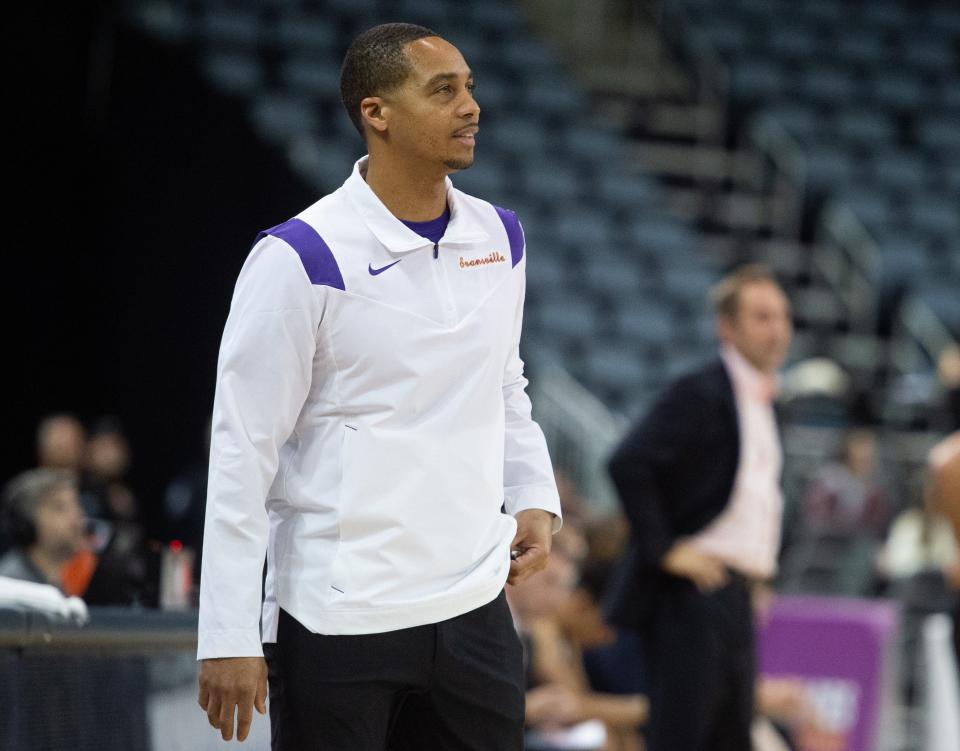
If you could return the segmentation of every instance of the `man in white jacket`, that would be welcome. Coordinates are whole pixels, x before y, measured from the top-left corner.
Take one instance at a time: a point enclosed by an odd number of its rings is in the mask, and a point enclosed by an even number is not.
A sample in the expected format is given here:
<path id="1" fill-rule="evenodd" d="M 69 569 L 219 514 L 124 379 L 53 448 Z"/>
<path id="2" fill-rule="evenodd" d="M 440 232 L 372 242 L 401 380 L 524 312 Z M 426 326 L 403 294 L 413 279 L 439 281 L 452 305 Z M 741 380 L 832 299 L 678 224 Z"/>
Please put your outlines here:
<path id="1" fill-rule="evenodd" d="M 273 749 L 522 749 L 523 693 L 522 656 L 502 589 L 543 569 L 560 519 L 559 500 L 542 432 L 531 418 L 519 350 L 526 267 L 524 235 L 515 214 L 455 190 L 447 175 L 472 165 L 480 109 L 473 97 L 473 75 L 457 49 L 425 27 L 388 23 L 359 35 L 346 54 L 341 77 L 343 102 L 369 150 L 342 187 L 289 220 L 260 234 L 239 275 L 221 345 L 212 430 L 199 623 L 200 704 L 224 739 L 247 737 L 254 707 L 264 714 L 268 682 Z"/>

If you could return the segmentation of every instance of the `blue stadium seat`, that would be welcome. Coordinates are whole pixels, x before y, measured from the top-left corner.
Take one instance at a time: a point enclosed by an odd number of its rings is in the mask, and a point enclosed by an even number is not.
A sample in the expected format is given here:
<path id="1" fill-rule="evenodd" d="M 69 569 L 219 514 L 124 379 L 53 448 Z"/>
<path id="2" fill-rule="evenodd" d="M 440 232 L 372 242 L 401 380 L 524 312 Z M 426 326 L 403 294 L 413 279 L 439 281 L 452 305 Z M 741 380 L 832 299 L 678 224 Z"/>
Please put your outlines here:
<path id="1" fill-rule="evenodd" d="M 585 341 L 597 336 L 601 330 L 600 317 L 594 305 L 588 300 L 565 295 L 561 298 L 548 300 L 539 305 L 535 312 L 534 318 L 537 326 L 546 333 L 570 339 Z"/>
<path id="2" fill-rule="evenodd" d="M 536 197 L 541 203 L 548 205 L 562 203 L 572 203 L 579 198 L 581 191 L 581 179 L 574 169 L 562 163 L 541 161 L 528 161 L 523 171 L 523 185 L 525 190 L 529 191 L 532 197 Z"/>
<path id="3" fill-rule="evenodd" d="M 478 138 L 478 144 L 486 144 L 494 146 L 498 151 L 521 158 L 542 158 L 541 154 L 546 151 L 549 144 L 546 125 L 539 117 L 505 112 L 499 113 L 494 117 L 484 119 L 481 111 L 481 132 Z"/>
<path id="4" fill-rule="evenodd" d="M 889 59 L 889 53 L 882 35 L 871 29 L 855 29 L 845 28 L 836 41 L 836 52 L 844 62 L 862 65 L 868 69 Z"/>
<path id="5" fill-rule="evenodd" d="M 935 32 L 929 35 L 914 35 L 904 36 L 900 42 L 901 51 L 900 56 L 909 66 L 918 72 L 928 72 L 935 73 L 939 72 L 950 73 L 954 68 L 957 60 L 955 51 L 950 40 L 941 33 Z"/>
<path id="6" fill-rule="evenodd" d="M 604 245 L 609 241 L 611 230 L 611 223 L 608 215 L 604 212 L 587 210 L 582 208 L 562 212 L 552 224 L 553 231 L 567 244 L 583 247 L 588 257 L 594 247 Z"/>
<path id="7" fill-rule="evenodd" d="M 895 140 L 897 132 L 894 122 L 884 113 L 866 110 L 847 110 L 837 114 L 835 120 L 835 128 L 838 135 L 845 140 L 869 145 L 881 149 L 887 143 Z"/>
<path id="8" fill-rule="evenodd" d="M 761 58 L 752 57 L 739 59 L 733 62 L 731 73 L 731 89 L 734 99 L 746 103 L 761 101 L 778 98 L 787 91 L 789 87 L 787 74 L 783 64 L 776 60 Z"/>
<path id="9" fill-rule="evenodd" d="M 806 153 L 807 167 L 807 182 L 810 189 L 819 192 L 826 189 L 833 190 L 850 184 L 856 174 L 857 166 L 853 157 L 849 150 L 837 144 L 820 144 L 808 149 Z"/>
<path id="10" fill-rule="evenodd" d="M 874 25 L 886 29 L 900 30 L 909 27 L 912 20 L 910 12 L 900 3 L 893 0 L 873 0 L 862 7 L 859 14 L 860 20 L 868 25 Z"/>
<path id="11" fill-rule="evenodd" d="M 396 10 L 397 18 L 412 23 L 416 23 L 435 30 L 442 34 L 448 18 L 449 4 L 443 0 L 397 0 Z"/>
<path id="12" fill-rule="evenodd" d="M 772 26 L 767 34 L 766 43 L 767 50 L 778 59 L 790 58 L 802 61 L 818 59 L 824 42 L 823 36 L 816 27 L 792 23 L 777 23 Z"/>
<path id="13" fill-rule="evenodd" d="M 938 30 L 942 33 L 950 34 L 955 38 L 960 35 L 960 6 L 954 3 L 935 4 L 926 9 L 924 14 L 929 28 Z"/>
<path id="14" fill-rule="evenodd" d="M 840 191 L 837 196 L 837 201 L 848 206 L 862 223 L 869 227 L 885 225 L 891 221 L 894 211 L 894 204 L 888 194 L 873 187 L 859 185 Z"/>
<path id="15" fill-rule="evenodd" d="M 917 76 L 910 73 L 891 70 L 877 72 L 868 84 L 873 100 L 881 105 L 903 111 L 917 111 L 925 101 L 926 97 L 922 80 Z"/>
<path id="16" fill-rule="evenodd" d="M 315 131 L 319 123 L 316 109 L 310 99 L 274 94 L 257 96 L 252 106 L 252 118 L 258 130 L 267 137 L 276 140 L 283 140 Z"/>
<path id="17" fill-rule="evenodd" d="M 725 55 L 735 57 L 753 46 L 751 35 L 743 25 L 735 20 L 724 19 L 712 19 L 710 23 L 698 29 L 698 36 L 702 38 L 702 43 L 709 44 L 711 48 Z"/>
<path id="18" fill-rule="evenodd" d="M 802 78 L 802 89 L 805 96 L 814 101 L 841 105 L 853 98 L 856 87 L 856 83 L 853 75 L 847 67 L 830 67 L 817 65 L 804 71 Z"/>
<path id="19" fill-rule="evenodd" d="M 611 163 L 617 163 L 622 156 L 624 149 L 623 139 L 620 134 L 598 124 L 574 122 L 563 128 L 560 139 L 564 150 L 572 157 L 600 167 L 602 173 L 616 175 L 616 171 L 611 169 Z"/>
<path id="20" fill-rule="evenodd" d="M 650 218 L 637 220 L 630 228 L 630 235 L 633 241 L 642 249 L 657 253 L 666 259 L 672 256 L 686 254 L 698 247 L 698 242 L 696 236 L 689 227 L 677 221 Z"/>
<path id="21" fill-rule="evenodd" d="M 922 282 L 918 291 L 920 297 L 947 326 L 954 335 L 960 338 L 960 295 L 958 291 L 957 280 L 941 280 L 929 279 Z"/>
<path id="22" fill-rule="evenodd" d="M 872 164 L 872 173 L 880 186 L 911 191 L 922 189 L 929 179 L 929 170 L 923 159 L 918 155 L 908 152 L 880 152 L 873 157 Z"/>
<path id="23" fill-rule="evenodd" d="M 711 287 L 717 280 L 716 275 L 701 264 L 696 263 L 696 258 L 691 256 L 686 261 L 682 257 L 672 256 L 667 259 L 673 263 L 664 267 L 663 272 L 665 285 L 671 296 L 678 306 L 689 313 L 688 305 L 695 303 L 699 305 L 701 300 L 705 300 Z"/>
<path id="24" fill-rule="evenodd" d="M 204 10 L 201 32 L 205 39 L 223 44 L 232 44 L 238 46 L 254 46 L 261 37 L 262 25 L 257 13 L 251 11 L 207 6 Z"/>
<path id="25" fill-rule="evenodd" d="M 380 13 L 382 4 L 381 0 L 325 0 L 325 4 L 328 9 L 342 16 L 351 17 L 374 16 Z"/>
<path id="26" fill-rule="evenodd" d="M 643 355 L 636 349 L 625 342 L 616 345 L 593 344 L 585 354 L 584 361 L 585 373 L 590 382 L 605 390 L 630 391 L 647 386 L 652 379 Z"/>
<path id="27" fill-rule="evenodd" d="M 940 195 L 918 194 L 908 205 L 909 209 L 908 213 L 910 224 L 918 231 L 931 235 L 960 237 L 960 203 L 954 198 Z M 954 251 L 960 253 L 960 246 Z"/>
<path id="28" fill-rule="evenodd" d="M 472 166 L 451 176 L 454 186 L 467 193 L 481 197 L 498 205 L 505 204 L 509 206 L 512 176 L 500 161 L 492 158 L 477 158 Z"/>
<path id="29" fill-rule="evenodd" d="M 310 56 L 316 63 L 325 56 L 331 57 L 332 67 L 339 68 L 333 61 L 338 55 L 338 30 L 329 15 L 314 13 L 310 14 L 294 13 L 286 13 L 278 21 L 275 27 L 266 34 L 266 40 L 285 51 L 297 51 Z"/>
<path id="30" fill-rule="evenodd" d="M 520 9 L 511 3 L 497 2 L 483 2 L 481 3 L 471 3 L 468 8 L 463 8 L 461 13 L 469 16 L 469 20 L 463 19 L 463 23 L 472 27 L 480 34 L 487 36 L 493 39 L 504 39 L 520 33 L 525 40 L 525 44 L 529 44 L 529 35 L 525 34 L 527 26 L 526 21 Z"/>
<path id="31" fill-rule="evenodd" d="M 210 51 L 203 55 L 202 66 L 209 80 L 222 91 L 231 94 L 249 94 L 262 87 L 264 80 L 264 71 L 259 57 L 240 51 Z"/>
<path id="32" fill-rule="evenodd" d="M 542 116 L 553 116 L 567 120 L 577 117 L 584 108 L 585 100 L 583 96 L 565 76 L 554 73 L 528 76 L 521 89 L 520 97 L 525 107 Z"/>
<path id="33" fill-rule="evenodd" d="M 340 99 L 340 70 L 319 56 L 302 54 L 283 64 L 280 71 L 280 79 L 287 88 L 291 94 L 305 94 L 333 101 L 338 103 Z"/>
<path id="34" fill-rule="evenodd" d="M 667 307 L 638 295 L 635 299 L 624 301 L 615 314 L 617 333 L 627 341 L 643 342 L 648 345 L 659 346 L 672 341 L 676 332 L 675 321 Z"/>
<path id="35" fill-rule="evenodd" d="M 617 254 L 615 250 L 597 246 L 589 251 L 582 275 L 586 287 L 599 298 L 614 301 L 632 297 L 640 294 L 644 284 L 645 276 L 637 264 L 621 254 Z"/>
<path id="36" fill-rule="evenodd" d="M 825 129 L 829 125 L 828 121 L 811 106 L 801 103 L 785 103 L 771 106 L 763 110 L 763 117 L 769 117 L 785 128 L 790 135 L 806 145 L 821 139 Z"/>
<path id="37" fill-rule="evenodd" d="M 924 118 L 918 128 L 918 140 L 921 146 L 930 150 L 932 155 L 936 157 L 951 156 L 955 158 L 960 158 L 960 111 L 951 115 L 930 115 Z M 956 84 L 959 89 L 960 84 Z"/>
<path id="38" fill-rule="evenodd" d="M 598 201 L 612 210 L 623 209 L 639 212 L 655 209 L 661 204 L 662 194 L 659 188 L 649 179 L 642 175 L 636 174 L 618 174 L 610 170 L 603 170 L 595 182 L 595 196 Z"/>
<path id="39" fill-rule="evenodd" d="M 527 241 L 527 297 L 536 296 L 540 299 L 555 299 L 564 294 L 564 290 L 569 289 L 567 274 L 562 264 L 558 263 L 553 253 L 539 243 L 539 239 L 533 235 L 529 235 Z"/>
<path id="40" fill-rule="evenodd" d="M 837 23 L 842 23 L 848 11 L 848 7 L 846 3 L 841 0 L 804 0 L 802 7 L 802 12 L 805 18 L 830 25 L 830 28 L 835 28 Z"/>

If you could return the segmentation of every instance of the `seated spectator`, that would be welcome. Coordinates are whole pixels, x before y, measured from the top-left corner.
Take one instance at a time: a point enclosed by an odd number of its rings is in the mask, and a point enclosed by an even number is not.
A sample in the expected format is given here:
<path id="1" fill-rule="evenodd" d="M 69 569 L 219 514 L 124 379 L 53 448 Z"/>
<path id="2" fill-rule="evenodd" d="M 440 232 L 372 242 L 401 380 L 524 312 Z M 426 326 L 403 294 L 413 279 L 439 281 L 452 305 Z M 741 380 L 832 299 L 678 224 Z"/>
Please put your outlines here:
<path id="1" fill-rule="evenodd" d="M 855 429 L 845 435 L 838 457 L 822 468 L 812 481 L 807 491 L 803 506 L 805 523 L 808 530 L 814 532 L 824 531 L 865 532 L 878 539 L 885 534 L 890 517 L 890 503 L 875 473 L 876 440 L 871 430 Z"/>
<path id="2" fill-rule="evenodd" d="M 938 573 L 949 579 L 954 577 L 960 583 L 960 555 L 949 520 L 941 514 L 936 507 L 934 495 L 928 488 L 922 504 L 904 511 L 894 519 L 878 560 L 878 568 L 885 579 L 892 580 L 904 579 L 927 573 Z"/>
<path id="3" fill-rule="evenodd" d="M 39 467 L 70 470 L 78 473 L 82 466 L 86 445 L 86 434 L 80 420 L 71 414 L 61 413 L 45 417 L 38 425 L 36 439 L 37 462 Z"/>
<path id="4" fill-rule="evenodd" d="M 601 721 L 606 729 L 604 751 L 636 751 L 643 746 L 637 730 L 647 719 L 647 699 L 640 695 L 615 695 L 593 691 L 585 672 L 580 643 L 567 632 L 572 619 L 577 622 L 576 636 L 586 644 L 605 639 L 609 632 L 601 622 L 595 603 L 596 617 L 577 618 L 577 607 L 570 604 L 577 577 L 576 565 L 561 545 L 553 549 L 546 569 L 538 577 L 506 590 L 524 647 L 528 678 L 527 725 L 534 730 L 565 730 L 572 734 L 585 723 Z M 530 747 L 557 748 L 534 741 Z"/>
<path id="5" fill-rule="evenodd" d="M 65 563 L 83 549 L 84 540 L 84 516 L 79 501 L 74 475 L 66 470 L 39 468 L 24 472 L 12 479 L 5 488 L 3 498 L 3 521 L 14 548 L 0 560 L 0 576 L 53 585 L 63 590 L 63 568 Z"/>
<path id="6" fill-rule="evenodd" d="M 122 426 L 117 418 L 104 416 L 91 425 L 80 483 L 80 498 L 92 517 L 90 541 L 91 555 L 80 555 L 66 564 L 68 592 L 82 596 L 89 605 L 125 605 L 138 604 L 152 606 L 157 604 L 157 576 L 150 567 L 158 556 L 149 552 L 145 531 L 140 520 L 140 510 L 136 499 L 125 479 L 131 460 L 130 446 Z"/>
<path id="7" fill-rule="evenodd" d="M 581 651 L 585 670 L 592 690 L 608 694 L 635 695 L 645 693 L 647 688 L 640 636 L 636 631 L 612 626 L 604 622 L 601 606 L 613 565 L 610 561 L 598 560 L 591 558 L 582 568 L 578 585 L 567 601 L 560 615 L 566 635 Z"/>
<path id="8" fill-rule="evenodd" d="M 130 446 L 122 427 L 117 418 L 105 417 L 97 421 L 91 429 L 86 449 L 81 487 L 81 496 L 91 516 L 112 521 L 135 522 L 139 520 L 139 510 L 135 497 L 124 479 L 130 464 Z"/>

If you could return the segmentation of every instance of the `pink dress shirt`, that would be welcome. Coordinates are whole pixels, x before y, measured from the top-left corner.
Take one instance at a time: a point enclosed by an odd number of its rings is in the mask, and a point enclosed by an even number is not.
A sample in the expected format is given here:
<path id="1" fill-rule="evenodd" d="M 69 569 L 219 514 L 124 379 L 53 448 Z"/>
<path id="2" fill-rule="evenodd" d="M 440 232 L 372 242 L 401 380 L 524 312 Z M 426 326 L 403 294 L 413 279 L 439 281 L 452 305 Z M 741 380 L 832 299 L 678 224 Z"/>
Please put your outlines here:
<path id="1" fill-rule="evenodd" d="M 777 379 L 757 370 L 733 346 L 725 345 L 721 350 L 721 356 L 733 384 L 740 435 L 739 462 L 730 501 L 724 511 L 691 540 L 700 550 L 718 557 L 732 569 L 751 578 L 768 579 L 776 572 L 780 542 L 783 500 L 779 482 L 782 464 L 782 453 L 772 403 L 777 390 Z"/>

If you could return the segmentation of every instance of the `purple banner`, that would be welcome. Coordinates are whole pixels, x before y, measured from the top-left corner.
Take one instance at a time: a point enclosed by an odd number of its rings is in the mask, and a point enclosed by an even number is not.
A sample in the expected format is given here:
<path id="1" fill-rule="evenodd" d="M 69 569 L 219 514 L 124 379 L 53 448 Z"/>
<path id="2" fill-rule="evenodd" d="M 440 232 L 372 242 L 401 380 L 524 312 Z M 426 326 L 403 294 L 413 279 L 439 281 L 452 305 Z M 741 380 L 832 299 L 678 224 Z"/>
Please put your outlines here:
<path id="1" fill-rule="evenodd" d="M 899 622 L 899 608 L 894 602 L 806 596 L 778 596 L 774 601 L 764 623 L 758 628 L 758 669 L 762 676 L 802 681 L 817 721 L 801 732 L 798 742 L 802 751 L 874 751 L 881 714 L 891 694 L 895 668 L 895 638 Z"/>

